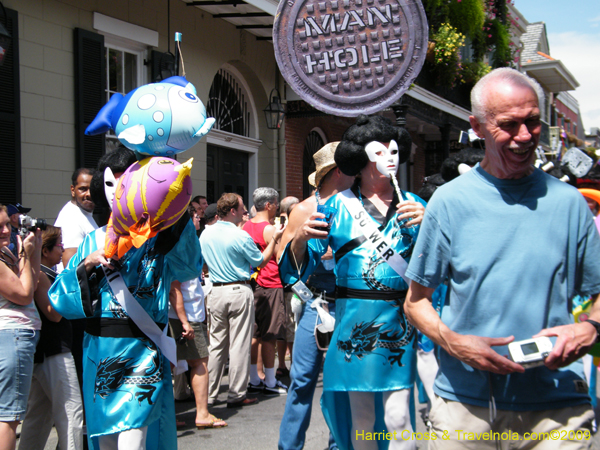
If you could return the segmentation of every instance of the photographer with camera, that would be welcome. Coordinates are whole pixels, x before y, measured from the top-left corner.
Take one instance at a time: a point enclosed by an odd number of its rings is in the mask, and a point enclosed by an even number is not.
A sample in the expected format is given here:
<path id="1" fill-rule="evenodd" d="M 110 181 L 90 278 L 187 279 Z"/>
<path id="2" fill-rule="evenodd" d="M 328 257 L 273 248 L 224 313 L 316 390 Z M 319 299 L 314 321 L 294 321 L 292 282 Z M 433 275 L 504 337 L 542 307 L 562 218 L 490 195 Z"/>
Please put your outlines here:
<path id="1" fill-rule="evenodd" d="M 34 292 L 40 273 L 41 241 L 41 231 L 38 229 L 30 233 L 23 239 L 17 235 L 16 257 L 9 249 L 11 229 L 7 207 L 0 205 L 0 354 L 0 449 L 15 449 L 16 429 L 26 410 L 33 368 L 33 358 L 41 327 L 41 321 L 33 301 Z"/>
<path id="2" fill-rule="evenodd" d="M 43 450 L 54 424 L 58 437 L 60 448 L 66 450 L 83 450 L 83 408 L 74 359 L 71 352 L 73 338 L 71 323 L 52 308 L 48 296 L 48 292 L 57 275 L 54 269 L 61 260 L 63 252 L 61 229 L 50 225 L 42 231 L 41 270 L 39 282 L 34 294 L 34 298 L 42 323 L 41 334 L 34 357 L 34 367 L 27 412 L 25 416 L 19 441 L 19 449 L 36 450 Z"/>
<path id="3" fill-rule="evenodd" d="M 20 216 L 28 213 L 32 209 L 24 207 L 19 203 L 14 204 L 7 204 L 7 213 L 9 217 L 11 228 L 10 244 L 8 247 L 13 254 L 17 257 L 17 234 L 19 233 L 20 223 L 19 225 Z"/>

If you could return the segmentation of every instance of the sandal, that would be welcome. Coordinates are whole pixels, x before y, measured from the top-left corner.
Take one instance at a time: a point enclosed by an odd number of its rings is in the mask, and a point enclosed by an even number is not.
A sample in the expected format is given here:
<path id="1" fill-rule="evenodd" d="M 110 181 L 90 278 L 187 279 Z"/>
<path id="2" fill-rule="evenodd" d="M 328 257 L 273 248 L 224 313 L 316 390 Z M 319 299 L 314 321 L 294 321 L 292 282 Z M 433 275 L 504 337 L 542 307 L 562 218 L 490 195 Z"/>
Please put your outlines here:
<path id="1" fill-rule="evenodd" d="M 218 418 L 213 415 L 210 416 L 214 419 L 210 422 L 202 423 L 195 422 L 197 429 L 202 430 L 208 428 L 223 428 L 228 426 L 228 424 L 223 420 Z"/>

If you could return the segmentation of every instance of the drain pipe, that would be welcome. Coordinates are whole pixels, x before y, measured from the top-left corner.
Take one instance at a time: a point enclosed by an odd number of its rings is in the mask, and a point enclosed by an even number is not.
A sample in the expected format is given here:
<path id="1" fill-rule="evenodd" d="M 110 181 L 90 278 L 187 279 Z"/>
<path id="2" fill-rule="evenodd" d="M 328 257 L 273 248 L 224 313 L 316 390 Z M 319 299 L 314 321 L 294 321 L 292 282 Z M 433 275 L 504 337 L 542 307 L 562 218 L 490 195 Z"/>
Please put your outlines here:
<path id="1" fill-rule="evenodd" d="M 281 199 L 287 196 L 286 176 L 286 145 L 285 134 L 286 122 L 285 117 L 281 128 L 277 130 L 277 150 L 278 156 L 279 178 L 279 185 L 280 199 Z M 279 72 L 276 68 L 276 81 L 275 86 L 282 96 L 281 100 L 283 104 L 287 104 L 286 94 L 285 91 L 286 85 L 283 86 L 283 90 L 279 90 L 279 84 L 280 77 Z"/>

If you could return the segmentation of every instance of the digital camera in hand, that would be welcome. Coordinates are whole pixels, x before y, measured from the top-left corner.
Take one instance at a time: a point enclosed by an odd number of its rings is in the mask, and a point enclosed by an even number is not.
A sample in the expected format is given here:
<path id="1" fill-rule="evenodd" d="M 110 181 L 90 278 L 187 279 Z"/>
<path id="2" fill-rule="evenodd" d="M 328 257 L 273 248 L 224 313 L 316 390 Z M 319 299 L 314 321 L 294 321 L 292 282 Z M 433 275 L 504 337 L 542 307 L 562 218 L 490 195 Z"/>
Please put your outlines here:
<path id="1" fill-rule="evenodd" d="M 34 232 L 38 228 L 43 231 L 47 229 L 47 222 L 43 219 L 33 218 L 29 216 L 25 215 L 19 215 L 19 234 L 23 237 L 27 236 L 30 232 Z"/>
<path id="2" fill-rule="evenodd" d="M 546 336 L 539 337 L 515 342 L 508 344 L 508 348 L 510 355 L 510 359 L 520 365 L 527 369 L 543 365 L 545 359 L 549 354 L 553 347 L 552 341 Z"/>

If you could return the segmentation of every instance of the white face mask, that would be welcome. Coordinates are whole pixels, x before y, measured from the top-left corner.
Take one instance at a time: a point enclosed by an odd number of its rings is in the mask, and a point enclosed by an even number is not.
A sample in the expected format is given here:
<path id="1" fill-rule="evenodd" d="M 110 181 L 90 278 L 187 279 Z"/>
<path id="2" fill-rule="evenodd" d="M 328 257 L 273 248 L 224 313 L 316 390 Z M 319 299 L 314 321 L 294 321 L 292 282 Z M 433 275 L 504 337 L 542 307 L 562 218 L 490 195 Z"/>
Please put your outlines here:
<path id="1" fill-rule="evenodd" d="M 399 162 L 398 147 L 397 143 L 392 139 L 387 146 L 381 142 L 375 141 L 368 143 L 365 147 L 365 151 L 367 154 L 370 161 L 376 163 L 376 167 L 379 172 L 388 177 L 395 175 L 398 169 Z"/>
<path id="2" fill-rule="evenodd" d="M 117 186 L 117 182 L 111 169 L 107 167 L 104 172 L 104 186 L 105 196 L 112 211 L 112 205 L 115 193 Z"/>

